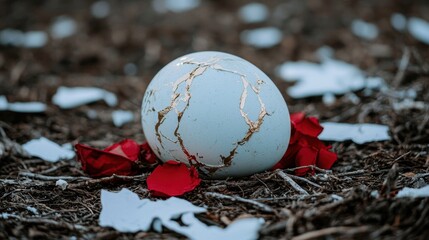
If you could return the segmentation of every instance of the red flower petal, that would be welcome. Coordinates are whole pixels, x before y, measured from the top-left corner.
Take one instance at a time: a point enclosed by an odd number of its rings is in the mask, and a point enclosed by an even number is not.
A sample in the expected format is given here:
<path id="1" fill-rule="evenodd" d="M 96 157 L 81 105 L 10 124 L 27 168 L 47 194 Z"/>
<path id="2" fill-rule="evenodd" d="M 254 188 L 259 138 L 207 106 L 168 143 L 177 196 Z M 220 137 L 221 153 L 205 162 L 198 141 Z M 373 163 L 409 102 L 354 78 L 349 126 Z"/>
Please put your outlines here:
<path id="1" fill-rule="evenodd" d="M 305 115 L 305 113 L 303 112 L 296 112 L 298 113 L 293 113 L 290 115 L 291 121 L 292 122 L 296 123 L 297 124 L 301 122 L 303 119 L 304 121 Z"/>
<path id="2" fill-rule="evenodd" d="M 185 164 L 172 160 L 170 160 L 161 165 L 156 167 L 154 171 L 148 176 L 147 181 L 147 185 L 153 196 L 164 197 L 178 196 L 182 195 L 187 192 L 191 191 L 200 184 L 201 180 L 198 176 L 197 170 L 192 165 L 189 169 Z"/>
<path id="3" fill-rule="evenodd" d="M 138 160 L 140 152 L 140 147 L 135 141 L 128 139 L 126 139 L 118 143 L 116 143 L 108 147 L 103 150 L 104 151 L 117 154 L 118 155 L 122 156 L 131 160 L 136 161 Z"/>
<path id="4" fill-rule="evenodd" d="M 323 131 L 323 128 L 316 117 L 305 117 L 304 112 L 300 112 L 291 114 L 291 136 L 288 148 L 285 154 L 282 158 L 272 169 L 285 168 L 290 168 L 314 165 L 324 169 L 330 169 L 337 159 L 337 155 L 334 153 L 329 151 L 330 147 L 327 146 L 316 137 Z M 308 168 L 302 168 L 295 170 L 295 175 L 304 175 L 309 172 L 314 174 L 314 169 Z"/>
<path id="5" fill-rule="evenodd" d="M 307 118 L 302 119 L 298 122 L 295 122 L 294 121 L 296 130 L 300 132 L 305 135 L 308 135 L 313 137 L 317 137 L 323 130 L 323 128 L 319 123 L 316 117 L 309 117 Z"/>
<path id="6" fill-rule="evenodd" d="M 305 147 L 300 149 L 296 156 L 295 161 L 297 167 L 315 165 L 317 160 L 318 152 L 318 150 L 309 147 Z M 296 175 L 301 176 L 305 175 L 308 172 L 313 173 L 315 169 L 312 169 L 308 167 L 309 168 L 304 168 L 296 169 L 295 172 Z"/>
<path id="7" fill-rule="evenodd" d="M 324 169 L 330 169 L 337 159 L 337 154 L 326 149 L 320 149 L 316 165 L 317 165 L 317 167 Z"/>
<path id="8" fill-rule="evenodd" d="M 140 146 L 142 150 L 141 156 L 142 154 L 142 160 L 150 164 L 154 164 L 157 163 L 157 158 L 155 154 L 152 150 L 147 142 L 142 143 Z"/>
<path id="9" fill-rule="evenodd" d="M 272 169 L 273 170 L 278 169 L 291 168 L 295 166 L 295 159 L 296 155 L 300 149 L 301 148 L 300 146 L 296 144 L 291 144 L 293 145 L 289 145 L 287 150 L 286 152 L 282 158 Z"/>
<path id="10" fill-rule="evenodd" d="M 114 174 L 121 175 L 134 175 L 138 173 L 138 167 L 137 163 L 140 150 L 140 146 L 132 140 L 127 139 L 112 145 L 103 150 L 96 149 L 82 144 L 76 144 L 75 146 L 77 154 L 77 158 L 80 162 L 82 166 L 82 170 L 90 176 L 95 178 L 100 177 L 110 176 Z"/>

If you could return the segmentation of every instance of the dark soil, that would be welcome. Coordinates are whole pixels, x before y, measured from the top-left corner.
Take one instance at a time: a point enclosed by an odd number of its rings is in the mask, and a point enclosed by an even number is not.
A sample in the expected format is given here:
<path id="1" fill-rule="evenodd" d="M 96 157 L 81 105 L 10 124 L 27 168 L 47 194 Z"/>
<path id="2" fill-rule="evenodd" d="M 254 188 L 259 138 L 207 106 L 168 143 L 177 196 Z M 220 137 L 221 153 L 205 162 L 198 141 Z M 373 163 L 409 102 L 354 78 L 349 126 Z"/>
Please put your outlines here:
<path id="1" fill-rule="evenodd" d="M 275 173 L 268 172 L 241 179 L 206 180 L 194 191 L 182 197 L 198 205 L 208 205 L 209 212 L 198 217 L 207 223 L 224 226 L 238 217 L 261 216 L 267 221 L 261 231 L 261 239 L 310 239 L 314 238 L 367 239 L 429 239 L 429 198 L 397 199 L 393 197 L 401 187 L 420 187 L 427 184 L 429 163 L 429 108 L 429 47 L 413 38 L 409 34 L 396 32 L 390 25 L 390 16 L 395 12 L 428 19 L 429 1 L 388 0 L 380 1 L 268 1 L 271 12 L 283 8 L 281 14 L 274 15 L 264 24 L 243 24 L 238 20 L 236 12 L 247 1 L 205 1 L 197 8 L 185 13 L 169 13 L 162 15 L 154 12 L 150 1 L 111 1 L 111 13 L 106 19 L 94 19 L 89 12 L 92 1 L 39 1 L 0 1 L 0 29 L 41 30 L 49 31 L 49 27 L 56 16 L 67 15 L 78 21 L 78 33 L 63 40 L 50 39 L 45 47 L 38 49 L 27 49 L 0 45 L 0 95 L 6 95 L 9 101 L 42 101 L 49 105 L 45 114 L 28 114 L 0 111 L 0 126 L 6 134 L 0 135 L 0 145 L 13 141 L 20 144 L 37 137 L 44 136 L 59 143 L 80 142 L 97 147 L 105 147 L 124 138 L 130 138 L 142 143 L 144 139 L 139 120 L 117 129 L 112 123 L 109 115 L 113 109 L 101 102 L 69 110 L 61 110 L 50 102 L 58 86 L 97 86 L 113 92 L 119 97 L 119 109 L 131 110 L 138 114 L 145 89 L 152 77 L 168 62 L 187 53 L 203 50 L 218 50 L 241 56 L 258 66 L 272 78 L 283 93 L 291 112 L 303 111 L 324 121 L 381 123 L 390 126 L 392 141 L 359 145 L 351 142 L 331 143 L 339 158 L 331 172 L 316 171 L 316 175 L 305 177 L 320 187 L 296 180 L 310 195 L 305 196 L 299 193 Z M 150 197 L 144 180 L 146 175 L 127 181 L 91 181 L 75 179 L 64 192 L 55 185 L 55 181 L 38 180 L 19 175 L 21 171 L 53 176 L 85 176 L 76 160 L 49 163 L 38 159 L 21 157 L 18 145 L 9 149 L 0 159 L 0 213 L 12 213 L 18 217 L 3 219 L 0 214 L 0 239 L 74 239 L 128 239 L 151 238 L 155 239 L 182 238 L 173 232 L 124 234 L 98 226 L 101 189 L 117 190 L 126 187 L 144 197 Z M 275 75 L 275 68 L 284 61 L 317 60 L 314 51 L 325 44 L 332 47 L 337 58 L 357 65 L 369 74 L 383 77 L 394 91 L 413 89 L 417 92 L 416 101 L 426 102 L 425 109 L 392 110 L 393 95 L 377 92 L 367 98 L 362 92 L 356 92 L 362 101 L 355 105 L 347 97 L 339 96 L 334 106 L 326 107 L 318 97 L 301 100 L 291 99 L 284 91 L 288 85 Z M 284 33 L 284 40 L 277 47 L 261 50 L 241 44 L 239 35 L 242 30 L 266 25 L 279 27 Z M 365 41 L 354 36 L 350 30 L 350 23 L 356 17 L 378 24 L 380 36 L 375 41 Z M 273 208 L 275 212 L 266 212 L 255 205 L 206 196 L 208 191 L 255 200 Z M 139 72 L 134 76 L 125 76 L 123 68 L 126 63 L 135 63 Z M 403 69 L 398 68 L 399 61 L 408 50 L 410 63 Z M 85 113 L 90 109 L 97 110 L 98 118 L 90 120 Z M 27 210 L 27 205 L 37 208 L 40 214 L 36 215 Z"/>

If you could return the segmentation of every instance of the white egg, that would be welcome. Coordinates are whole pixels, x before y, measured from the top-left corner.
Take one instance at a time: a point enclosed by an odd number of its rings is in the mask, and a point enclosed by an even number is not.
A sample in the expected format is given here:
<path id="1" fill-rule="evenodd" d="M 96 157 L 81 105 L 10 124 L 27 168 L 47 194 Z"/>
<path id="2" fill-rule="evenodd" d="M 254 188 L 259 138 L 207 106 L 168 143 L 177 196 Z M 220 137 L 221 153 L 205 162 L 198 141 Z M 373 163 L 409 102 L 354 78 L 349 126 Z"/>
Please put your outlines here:
<path id="1" fill-rule="evenodd" d="M 286 103 L 279 90 L 266 74 L 248 61 L 230 54 L 219 52 L 197 52 L 179 58 L 171 62 L 159 71 L 153 79 L 147 89 L 142 104 L 142 125 L 146 140 L 159 158 L 164 161 L 174 159 L 193 166 L 197 167 L 204 176 L 212 178 L 237 177 L 249 175 L 270 169 L 280 160 L 287 148 L 290 136 L 290 118 Z"/>

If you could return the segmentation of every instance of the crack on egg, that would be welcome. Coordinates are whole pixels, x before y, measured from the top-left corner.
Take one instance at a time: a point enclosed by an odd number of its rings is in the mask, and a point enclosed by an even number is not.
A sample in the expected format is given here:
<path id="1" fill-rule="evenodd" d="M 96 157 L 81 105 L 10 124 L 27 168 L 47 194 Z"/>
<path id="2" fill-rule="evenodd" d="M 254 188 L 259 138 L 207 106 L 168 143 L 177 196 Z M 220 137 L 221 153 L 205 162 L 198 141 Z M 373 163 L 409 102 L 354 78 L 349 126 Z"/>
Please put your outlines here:
<path id="1" fill-rule="evenodd" d="M 258 132 L 266 116 L 268 115 L 263 101 L 259 94 L 261 89 L 252 85 L 248 80 L 246 75 L 237 71 L 223 68 L 218 62 L 225 59 L 213 58 L 210 59 L 206 62 L 196 62 L 192 59 L 182 58 L 179 63 L 175 64 L 178 66 L 186 64 L 197 65 L 197 67 L 174 82 L 172 87 L 173 93 L 171 97 L 170 105 L 158 112 L 158 121 L 155 126 L 155 133 L 162 148 L 163 148 L 162 137 L 180 145 L 182 151 L 191 165 L 196 165 L 204 168 L 211 173 L 212 173 L 221 168 L 230 166 L 239 146 L 244 145 L 251 137 L 256 132 Z M 229 73 L 235 74 L 239 76 L 243 85 L 243 90 L 240 98 L 239 109 L 241 115 L 248 126 L 248 130 L 242 139 L 235 143 L 234 147 L 227 156 L 219 155 L 222 160 L 222 164 L 218 165 L 214 165 L 204 164 L 198 161 L 196 157 L 188 151 L 179 131 L 182 118 L 184 114 L 189 107 L 192 96 L 190 90 L 193 80 L 198 76 L 202 75 L 208 68 Z M 159 129 L 164 122 L 168 113 L 174 109 L 176 110 L 177 116 L 177 124 L 173 134 L 177 139 L 177 141 L 173 141 L 162 134 Z M 248 89 L 249 87 L 256 96 L 260 105 L 260 109 L 257 121 L 252 121 L 244 110 L 244 109 L 248 95 Z M 182 111 L 177 110 L 177 105 L 180 100 L 184 101 L 186 104 Z M 177 93 L 179 86 L 185 82 L 185 93 Z M 265 82 L 259 79 L 257 82 L 258 86 L 259 86 Z M 182 99 L 178 98 L 183 95 L 184 95 Z"/>
<path id="2" fill-rule="evenodd" d="M 174 134 L 177 139 L 182 150 L 185 155 L 190 163 L 196 160 L 195 156 L 189 153 L 184 144 L 179 131 L 181 120 L 184 113 L 189 107 L 191 97 L 190 88 L 193 82 L 196 77 L 201 75 L 207 70 L 208 66 L 207 64 L 199 64 L 197 67 L 174 82 L 172 87 L 173 93 L 171 97 L 170 105 L 158 112 L 158 121 L 155 126 L 155 131 L 158 141 L 163 149 L 164 148 L 162 140 L 162 137 L 166 137 L 159 131 L 160 126 L 164 123 L 167 114 L 174 109 L 177 113 L 178 119 L 177 125 Z M 180 100 L 184 101 L 186 104 L 182 111 L 177 110 L 177 106 Z M 185 83 L 185 93 L 178 93 L 179 86 Z M 180 96 L 184 95 L 182 99 L 180 99 Z"/>

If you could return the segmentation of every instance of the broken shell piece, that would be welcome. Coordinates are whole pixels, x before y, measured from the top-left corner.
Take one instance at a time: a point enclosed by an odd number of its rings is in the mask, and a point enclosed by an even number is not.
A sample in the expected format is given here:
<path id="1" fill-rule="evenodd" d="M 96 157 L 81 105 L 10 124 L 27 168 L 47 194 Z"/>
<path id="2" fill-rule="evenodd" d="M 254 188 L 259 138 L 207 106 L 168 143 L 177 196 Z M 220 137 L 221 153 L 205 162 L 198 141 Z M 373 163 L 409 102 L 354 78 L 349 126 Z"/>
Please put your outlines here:
<path id="1" fill-rule="evenodd" d="M 290 134 L 290 120 L 287 106 L 281 94 L 270 78 L 254 65 L 247 61 L 233 55 L 219 52 L 197 52 L 174 60 L 162 69 L 154 78 L 147 89 L 142 104 L 142 122 L 144 133 L 149 144 L 160 159 L 164 161 L 174 159 L 196 167 L 210 177 L 218 178 L 236 176 L 244 176 L 270 169 L 280 160 L 288 145 Z"/>

